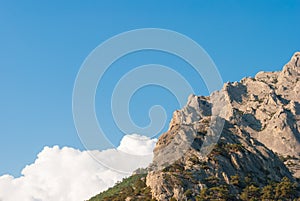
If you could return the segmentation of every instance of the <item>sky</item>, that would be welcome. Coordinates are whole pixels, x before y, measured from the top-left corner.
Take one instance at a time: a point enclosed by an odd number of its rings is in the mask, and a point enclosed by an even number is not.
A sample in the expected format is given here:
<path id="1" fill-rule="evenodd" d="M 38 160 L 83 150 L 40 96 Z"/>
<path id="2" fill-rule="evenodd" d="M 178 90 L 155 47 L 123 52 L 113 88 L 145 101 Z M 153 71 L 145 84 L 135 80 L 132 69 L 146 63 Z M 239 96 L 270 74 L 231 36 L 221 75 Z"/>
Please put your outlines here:
<path id="1" fill-rule="evenodd" d="M 201 45 L 214 61 L 224 82 L 237 81 L 246 76 L 253 76 L 260 71 L 279 71 L 295 52 L 300 50 L 300 28 L 299 24 L 300 14 L 300 1 L 292 0 L 281 1 L 277 0 L 271 1 L 220 1 L 179 1 L 175 0 L 157 1 L 64 1 L 8 1 L 0 0 L 0 89 L 1 93 L 0 116 L 0 175 L 8 174 L 18 177 L 25 166 L 34 163 L 39 153 L 46 147 L 54 148 L 55 145 L 81 151 L 86 150 L 79 138 L 73 121 L 72 108 L 72 93 L 77 74 L 85 58 L 100 44 L 112 37 L 123 32 L 143 28 L 157 28 L 173 30 L 189 37 Z M 114 124 L 109 106 L 113 87 L 123 74 L 135 66 L 152 63 L 167 65 L 180 73 L 196 87 L 195 93 L 199 95 L 209 95 L 202 80 L 181 60 L 172 55 L 154 51 L 131 54 L 114 64 L 103 79 L 104 87 L 97 89 L 96 102 L 97 117 L 102 123 L 110 141 L 117 147 L 126 133 L 122 133 Z M 164 106 L 167 116 L 167 122 L 162 131 L 166 131 L 173 111 L 180 107 L 171 93 L 156 86 L 144 88 L 136 93 L 130 103 L 130 112 L 134 121 L 141 126 L 149 124 L 148 111 L 153 104 L 160 104 Z"/>

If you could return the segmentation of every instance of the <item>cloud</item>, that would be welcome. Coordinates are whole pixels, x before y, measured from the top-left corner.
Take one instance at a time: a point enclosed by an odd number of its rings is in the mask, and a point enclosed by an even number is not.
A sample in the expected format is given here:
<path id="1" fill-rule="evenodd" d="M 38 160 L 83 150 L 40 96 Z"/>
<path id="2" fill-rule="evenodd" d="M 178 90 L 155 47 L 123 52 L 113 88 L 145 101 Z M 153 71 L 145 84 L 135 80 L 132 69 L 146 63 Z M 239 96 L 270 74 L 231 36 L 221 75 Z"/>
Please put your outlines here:
<path id="1" fill-rule="evenodd" d="M 144 155 L 145 160 L 137 162 L 129 167 L 133 170 L 139 167 L 146 167 L 152 159 L 152 153 L 156 140 L 135 134 L 124 136 L 117 150 L 112 149 L 101 151 L 82 151 L 67 147 L 59 148 L 58 146 L 50 147 L 46 147 L 39 153 L 35 162 L 25 167 L 22 171 L 22 176 L 17 178 L 10 175 L 6 175 L 0 176 L 0 201 L 17 201 L 15 200 L 30 201 L 83 201 L 112 186 L 118 181 L 125 177 L 130 175 L 130 173 L 123 173 L 112 170 L 99 163 L 98 161 L 91 157 L 91 155 L 98 159 L 107 158 L 111 159 L 118 158 L 120 165 L 126 163 L 133 162 L 124 158 L 120 161 L 120 153 L 125 152 L 131 154 L 135 154 Z"/>
<path id="2" fill-rule="evenodd" d="M 136 134 L 130 134 L 132 135 L 128 135 L 124 136 L 118 148 L 118 150 L 120 150 L 124 152 L 129 154 L 142 155 L 151 155 L 153 151 L 153 149 L 157 140 L 156 139 L 150 140 L 149 139 L 149 138 L 145 136 L 141 136 Z"/>

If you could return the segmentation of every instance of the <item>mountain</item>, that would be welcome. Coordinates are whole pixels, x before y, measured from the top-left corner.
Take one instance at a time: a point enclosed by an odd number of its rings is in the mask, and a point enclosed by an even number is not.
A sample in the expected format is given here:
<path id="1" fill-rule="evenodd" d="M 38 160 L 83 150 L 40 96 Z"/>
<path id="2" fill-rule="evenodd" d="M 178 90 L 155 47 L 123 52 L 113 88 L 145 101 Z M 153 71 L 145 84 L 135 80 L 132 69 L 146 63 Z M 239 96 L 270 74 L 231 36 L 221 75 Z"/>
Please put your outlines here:
<path id="1" fill-rule="evenodd" d="M 153 162 L 147 169 L 147 174 L 140 175 L 138 180 L 133 183 L 127 181 L 137 177 L 138 173 L 105 192 L 94 197 L 89 201 L 106 200 L 156 200 L 160 201 L 173 200 L 300 200 L 300 55 L 297 51 L 280 72 L 260 72 L 253 78 L 244 78 L 239 82 L 225 83 L 222 89 L 213 93 L 209 97 L 191 95 L 185 107 L 174 112 L 168 131 L 160 136 L 154 150 L 154 157 Z"/>

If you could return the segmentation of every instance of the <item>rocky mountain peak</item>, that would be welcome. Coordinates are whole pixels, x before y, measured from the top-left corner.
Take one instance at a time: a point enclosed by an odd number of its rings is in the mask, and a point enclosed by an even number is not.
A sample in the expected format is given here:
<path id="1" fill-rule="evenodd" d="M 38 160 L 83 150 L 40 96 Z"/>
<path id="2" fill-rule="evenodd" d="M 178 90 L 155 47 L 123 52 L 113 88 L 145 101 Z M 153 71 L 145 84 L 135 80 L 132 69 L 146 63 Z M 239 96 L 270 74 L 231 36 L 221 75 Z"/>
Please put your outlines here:
<path id="1" fill-rule="evenodd" d="M 300 52 L 295 52 L 290 61 L 287 65 L 289 65 L 291 67 L 300 67 Z"/>
<path id="2" fill-rule="evenodd" d="M 191 95 L 188 99 L 187 105 L 183 108 L 174 112 L 168 131 L 159 138 L 154 153 L 154 160 L 147 177 L 147 184 L 152 190 L 152 195 L 158 200 L 169 200 L 172 196 L 178 200 L 188 199 L 184 192 L 188 189 L 192 189 L 193 194 L 198 194 L 210 184 L 206 178 L 215 178 L 221 183 L 230 185 L 230 178 L 237 175 L 241 178 L 250 177 L 259 185 L 266 185 L 269 180 L 280 181 L 284 176 L 293 181 L 300 176 L 300 83 L 300 54 L 298 51 L 284 67 L 282 71 L 276 72 L 260 72 L 253 78 L 244 78 L 239 82 L 229 82 L 224 84 L 223 88 L 207 97 Z M 239 189 L 231 186 L 229 191 L 238 193 Z M 178 172 L 188 173 L 189 176 L 177 175 Z"/>

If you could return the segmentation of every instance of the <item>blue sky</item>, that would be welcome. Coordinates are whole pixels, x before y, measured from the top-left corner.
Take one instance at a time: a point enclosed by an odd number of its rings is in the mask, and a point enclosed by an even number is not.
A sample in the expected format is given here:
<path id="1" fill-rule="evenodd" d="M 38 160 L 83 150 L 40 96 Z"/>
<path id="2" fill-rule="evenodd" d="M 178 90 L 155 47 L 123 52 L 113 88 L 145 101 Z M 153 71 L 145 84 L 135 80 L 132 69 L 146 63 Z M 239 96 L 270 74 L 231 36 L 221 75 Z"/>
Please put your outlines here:
<path id="1" fill-rule="evenodd" d="M 75 79 L 82 63 L 88 54 L 102 42 L 111 37 L 122 32 L 140 28 L 160 28 L 173 30 L 186 35 L 194 40 L 204 48 L 215 62 L 224 81 L 236 81 L 245 76 L 252 76 L 260 70 L 271 71 L 280 70 L 293 54 L 300 49 L 300 28 L 299 24 L 300 14 L 300 1 L 214 1 L 134 1 L 50 1 L 46 2 L 38 1 L 0 1 L 0 89 L 1 95 L 0 114 L 0 175 L 7 173 L 19 176 L 21 168 L 35 160 L 37 154 L 46 146 L 58 145 L 84 149 L 77 135 L 72 116 L 72 92 Z M 122 66 L 132 66 L 154 62 L 171 66 L 182 73 L 194 84 L 199 86 L 196 93 L 208 95 L 203 83 L 192 71 L 185 70 L 185 64 L 177 58 L 163 53 L 149 51 L 131 55 L 115 65 L 107 75 L 105 89 L 99 89 L 97 94 L 109 95 L 114 84 L 123 71 L 118 69 Z M 147 125 L 148 120 L 147 113 L 149 106 L 158 103 L 165 106 L 170 119 L 173 110 L 178 108 L 178 104 L 173 99 L 172 95 L 162 89 L 149 87 L 137 93 L 131 104 L 133 119 L 140 125 Z M 109 111 L 105 111 L 97 116 L 107 123 L 106 129 L 112 133 L 111 139 L 114 144 L 118 144 L 120 137 L 120 133 L 113 124 Z M 97 110 L 105 108 L 106 103 L 96 103 Z"/>

